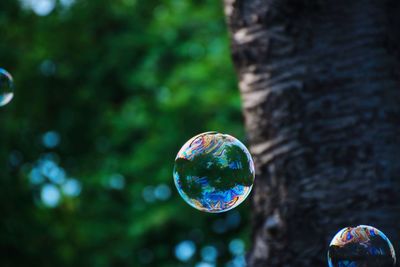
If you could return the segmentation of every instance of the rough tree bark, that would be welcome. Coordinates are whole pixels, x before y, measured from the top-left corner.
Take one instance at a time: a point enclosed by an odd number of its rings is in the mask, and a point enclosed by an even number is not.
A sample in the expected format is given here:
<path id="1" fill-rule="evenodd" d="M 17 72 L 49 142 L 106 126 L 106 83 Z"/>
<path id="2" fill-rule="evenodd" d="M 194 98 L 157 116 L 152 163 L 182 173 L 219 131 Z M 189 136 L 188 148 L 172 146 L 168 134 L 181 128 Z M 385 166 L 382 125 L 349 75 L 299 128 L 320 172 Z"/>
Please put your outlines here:
<path id="1" fill-rule="evenodd" d="M 225 11 L 231 35 L 233 60 L 239 76 L 245 121 L 251 150 L 256 162 L 257 175 L 253 196 L 253 227 L 252 248 L 247 258 L 249 266 L 291 266 L 295 267 L 326 266 L 326 254 L 330 239 L 343 227 L 364 224 L 373 225 L 387 234 L 398 252 L 400 248 L 400 37 L 400 0 L 225 0 Z"/>

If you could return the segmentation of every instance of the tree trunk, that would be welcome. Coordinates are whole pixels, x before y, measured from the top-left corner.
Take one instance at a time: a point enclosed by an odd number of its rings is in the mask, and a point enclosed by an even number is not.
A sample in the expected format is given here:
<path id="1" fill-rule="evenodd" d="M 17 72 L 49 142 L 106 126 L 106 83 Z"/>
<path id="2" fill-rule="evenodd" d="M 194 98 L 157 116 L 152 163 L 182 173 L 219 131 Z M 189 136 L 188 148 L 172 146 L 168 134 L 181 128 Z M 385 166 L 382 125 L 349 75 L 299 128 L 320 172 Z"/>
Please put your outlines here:
<path id="1" fill-rule="evenodd" d="M 256 165 L 257 175 L 253 194 L 253 227 L 252 248 L 247 258 L 248 266 L 291 266 L 296 267 L 327 266 L 326 255 L 329 242 L 338 230 L 346 226 L 365 224 L 374 226 L 386 233 L 398 251 L 400 244 L 400 60 L 399 52 L 400 38 L 400 1 L 396 0 L 225 0 L 225 10 L 231 35 L 233 61 L 238 72 L 247 132 Z"/>

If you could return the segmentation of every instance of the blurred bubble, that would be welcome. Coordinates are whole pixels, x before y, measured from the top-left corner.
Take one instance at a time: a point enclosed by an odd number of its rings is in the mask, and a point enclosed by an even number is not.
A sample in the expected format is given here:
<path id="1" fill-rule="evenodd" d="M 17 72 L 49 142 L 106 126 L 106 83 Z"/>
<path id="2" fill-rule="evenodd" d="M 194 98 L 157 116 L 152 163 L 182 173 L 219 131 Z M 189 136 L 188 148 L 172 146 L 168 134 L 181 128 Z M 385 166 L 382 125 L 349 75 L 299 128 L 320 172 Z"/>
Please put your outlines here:
<path id="1" fill-rule="evenodd" d="M 57 132 L 53 131 L 47 131 L 42 137 L 42 141 L 43 145 L 47 148 L 54 148 L 59 145 L 60 141 L 60 136 Z"/>
<path id="2" fill-rule="evenodd" d="M 170 198 L 171 194 L 171 192 L 170 187 L 164 184 L 161 184 L 157 186 L 154 191 L 154 195 L 157 199 L 165 201 L 166 200 Z"/>
<path id="3" fill-rule="evenodd" d="M 116 189 L 119 190 L 123 189 L 125 186 L 125 177 L 120 174 L 114 174 L 110 177 L 109 184 L 110 188 Z"/>
<path id="4" fill-rule="evenodd" d="M 361 225 L 355 227 L 347 227 L 341 230 L 335 235 L 330 244 L 328 252 L 328 263 L 330 267 L 340 267 L 344 266 L 359 267 L 372 267 L 381 266 L 386 267 L 395 266 L 396 260 L 394 249 L 389 239 L 379 230 L 371 226 Z"/>
<path id="5" fill-rule="evenodd" d="M 187 240 L 185 240 L 178 244 L 175 248 L 175 255 L 177 259 L 184 262 L 188 261 L 194 255 L 196 251 L 196 247 L 193 241 Z"/>
<path id="6" fill-rule="evenodd" d="M 243 254 L 245 250 L 245 246 L 244 242 L 240 239 L 233 239 L 229 244 L 229 248 L 230 252 L 234 255 L 241 255 Z"/>
<path id="7" fill-rule="evenodd" d="M 62 186 L 62 190 L 65 195 L 73 197 L 77 197 L 81 192 L 82 187 L 80 182 L 76 179 L 72 178 L 69 178 Z"/>
<path id="8" fill-rule="evenodd" d="M 209 262 L 213 262 L 217 259 L 218 255 L 218 250 L 213 246 L 206 246 L 201 249 L 201 256 L 203 260 L 204 261 Z"/>
<path id="9" fill-rule="evenodd" d="M 244 201 L 250 192 L 253 185 L 255 174 L 253 161 L 249 152 L 245 146 L 238 140 L 230 135 L 213 132 L 205 132 L 194 137 L 185 143 L 176 156 L 173 174 L 176 187 L 184 200 L 191 206 L 202 211 L 214 213 L 224 212 L 233 209 Z"/>
<path id="10" fill-rule="evenodd" d="M 13 79 L 11 75 L 5 70 L 1 68 L 0 69 L 0 107 L 5 105 L 9 103 L 13 99 L 14 93 L 14 88 Z"/>
<path id="11" fill-rule="evenodd" d="M 57 186 L 50 184 L 46 184 L 42 187 L 41 192 L 41 200 L 44 205 L 48 207 L 52 208 L 57 206 L 60 200 L 61 195 Z"/>
<path id="12" fill-rule="evenodd" d="M 40 67 L 39 68 L 41 73 L 45 76 L 51 76 L 55 74 L 56 72 L 56 67 L 55 63 L 51 60 L 44 60 L 40 65 Z"/>
<path id="13" fill-rule="evenodd" d="M 155 201 L 156 199 L 154 193 L 154 187 L 152 186 L 148 186 L 144 188 L 142 192 L 142 195 L 145 201 L 151 203 Z"/>
<path id="14" fill-rule="evenodd" d="M 22 3 L 25 8 L 29 8 L 30 9 L 35 13 L 40 16 L 45 16 L 50 14 L 53 10 L 55 8 L 56 2 L 55 0 L 21 0 Z"/>

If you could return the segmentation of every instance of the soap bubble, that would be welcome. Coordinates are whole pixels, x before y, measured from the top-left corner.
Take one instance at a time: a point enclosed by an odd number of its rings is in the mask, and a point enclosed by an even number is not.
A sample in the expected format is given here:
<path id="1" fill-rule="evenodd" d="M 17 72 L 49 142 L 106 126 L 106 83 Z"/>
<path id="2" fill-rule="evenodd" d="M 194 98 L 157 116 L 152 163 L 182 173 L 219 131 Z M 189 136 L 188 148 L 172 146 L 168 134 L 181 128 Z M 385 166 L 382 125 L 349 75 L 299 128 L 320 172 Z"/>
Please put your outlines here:
<path id="1" fill-rule="evenodd" d="M 347 227 L 338 232 L 332 240 L 329 247 L 328 256 L 328 261 L 329 267 L 392 267 L 395 265 L 396 261 L 394 249 L 388 238 L 379 230 L 373 227 L 364 225 L 362 225 L 355 227 Z"/>
<path id="2" fill-rule="evenodd" d="M 197 209 L 202 211 L 214 213 L 224 212 L 234 208 L 244 201 L 250 192 L 254 181 L 255 174 L 253 161 L 249 152 L 245 146 L 238 140 L 232 136 L 215 132 L 207 132 L 198 135 L 186 142 L 177 155 L 173 173 L 175 184 L 181 196 L 188 204 Z"/>
<path id="3" fill-rule="evenodd" d="M 1 68 L 0 69 L 0 106 L 3 106 L 9 103 L 12 99 L 14 95 L 13 88 L 13 79 L 11 75 L 5 70 Z"/>

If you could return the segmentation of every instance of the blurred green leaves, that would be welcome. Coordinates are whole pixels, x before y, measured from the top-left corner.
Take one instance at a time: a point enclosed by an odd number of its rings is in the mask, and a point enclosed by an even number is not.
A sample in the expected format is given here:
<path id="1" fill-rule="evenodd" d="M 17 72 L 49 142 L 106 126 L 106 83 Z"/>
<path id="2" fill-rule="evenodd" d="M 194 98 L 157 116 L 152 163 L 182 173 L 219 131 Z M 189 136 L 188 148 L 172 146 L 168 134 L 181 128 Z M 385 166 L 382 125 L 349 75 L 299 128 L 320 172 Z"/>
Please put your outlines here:
<path id="1" fill-rule="evenodd" d="M 0 5 L 0 66 L 10 71 L 15 78 L 16 96 L 12 103 L 0 110 L 0 167 L 3 171 L 0 180 L 0 206 L 2 213 L 0 247 L 4 252 L 0 259 L 1 266 L 50 266 L 192 266 L 201 261 L 200 248 L 207 245 L 218 247 L 218 266 L 231 259 L 227 246 L 231 239 L 247 237 L 247 214 L 231 211 L 240 222 L 232 225 L 229 213 L 215 216 L 201 213 L 186 205 L 175 190 L 172 180 L 173 163 L 177 152 L 185 141 L 196 134 L 210 130 L 228 133 L 243 140 L 244 136 L 239 96 L 234 73 L 230 59 L 227 33 L 222 12 L 222 3 L 211 0 L 204 1 L 156 0 L 141 1 L 129 0 L 77 0 L 68 8 L 61 6 L 60 1 L 48 16 L 37 16 L 32 10 L 22 8 L 16 0 L 1 0 Z M 49 154 L 56 156 L 56 162 L 65 169 L 67 176 L 76 178 L 82 186 L 80 196 L 74 197 L 63 196 L 57 207 L 51 208 L 41 205 L 40 191 L 43 185 L 32 185 L 30 173 L 38 160 Z M 182 264 L 174 257 L 174 247 L 183 240 L 193 240 L 199 249 L 193 258 Z M 42 135 L 51 130 L 60 135 L 60 144 L 52 149 L 42 145 Z M 172 192 L 171 198 L 164 200 L 148 195 L 160 184 L 168 185 Z M 117 188 L 110 186 L 110 180 L 117 175 L 122 175 L 125 184 Z M 15 153 L 20 156 L 20 161 L 9 161 Z M 52 183 L 47 176 L 44 184 Z"/>

